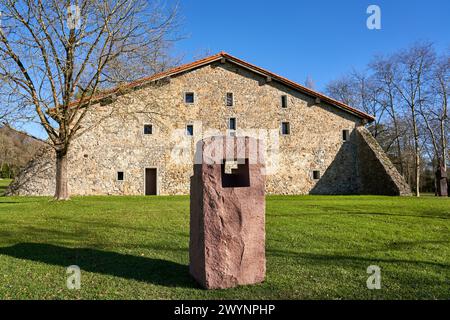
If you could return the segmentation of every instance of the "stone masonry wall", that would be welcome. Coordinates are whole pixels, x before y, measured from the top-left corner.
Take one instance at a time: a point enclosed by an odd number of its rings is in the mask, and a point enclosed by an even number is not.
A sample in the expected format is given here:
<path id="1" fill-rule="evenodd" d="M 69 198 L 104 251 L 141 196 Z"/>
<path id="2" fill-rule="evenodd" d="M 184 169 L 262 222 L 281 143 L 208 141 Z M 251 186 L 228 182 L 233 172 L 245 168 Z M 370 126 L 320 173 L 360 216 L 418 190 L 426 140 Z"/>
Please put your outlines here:
<path id="1" fill-rule="evenodd" d="M 358 171 L 360 182 L 358 194 L 392 195 L 407 196 L 412 194 L 409 186 L 392 163 L 376 140 L 367 129 L 363 127 L 357 128 L 358 152 L 357 156 L 359 161 Z"/>
<path id="2" fill-rule="evenodd" d="M 265 140 L 267 148 L 266 161 L 267 173 L 266 192 L 270 194 L 351 194 L 359 192 L 359 178 L 356 173 L 359 143 L 354 130 L 361 125 L 361 119 L 347 112 L 323 103 L 317 104 L 313 98 L 274 81 L 267 82 L 264 77 L 229 62 L 225 63 L 217 62 L 148 85 L 135 91 L 118 96 L 111 104 L 93 106 L 83 123 L 85 128 L 93 128 L 74 141 L 69 152 L 69 192 L 73 195 L 144 195 L 145 168 L 156 168 L 158 195 L 189 194 L 189 183 L 192 172 L 195 143 L 206 136 L 226 134 L 228 117 L 235 117 L 237 121 L 237 135 L 248 135 Z M 12 189 L 13 194 L 53 195 L 54 189 L 54 175 L 48 170 L 35 175 L 25 172 L 18 179 L 28 181 L 27 187 Z M 290 135 L 279 135 L 282 121 L 290 122 Z M 195 92 L 195 104 L 185 104 L 184 92 Z M 232 92 L 234 96 L 234 107 L 226 106 L 226 92 Z M 150 135 L 143 135 L 143 124 L 152 124 L 154 133 Z M 186 124 L 194 124 L 194 137 L 186 136 Z M 342 132 L 345 128 L 351 132 L 350 140 L 343 143 Z M 288 108 L 281 108 L 281 95 L 288 95 Z M 313 180 L 312 170 L 319 170 L 322 176 L 319 180 Z M 124 171 L 125 181 L 117 181 L 117 171 Z"/>
<path id="3" fill-rule="evenodd" d="M 56 169 L 55 162 L 56 160 L 54 151 L 48 146 L 43 146 L 36 154 L 10 185 L 6 191 L 6 195 L 27 195 L 42 196 L 53 195 L 55 191 L 55 183 Z"/>

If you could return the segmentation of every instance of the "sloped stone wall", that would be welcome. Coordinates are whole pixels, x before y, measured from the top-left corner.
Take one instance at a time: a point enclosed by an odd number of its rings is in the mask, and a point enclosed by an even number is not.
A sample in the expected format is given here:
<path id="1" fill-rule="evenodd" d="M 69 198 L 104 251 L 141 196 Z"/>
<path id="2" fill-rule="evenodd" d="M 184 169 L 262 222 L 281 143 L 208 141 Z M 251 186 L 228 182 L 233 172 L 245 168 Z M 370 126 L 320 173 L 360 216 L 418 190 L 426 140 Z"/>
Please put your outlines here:
<path id="1" fill-rule="evenodd" d="M 376 140 L 366 128 L 361 126 L 357 128 L 357 138 L 358 150 L 357 154 L 358 160 L 358 173 L 360 182 L 358 193 L 361 194 L 388 195 L 408 196 L 412 194 L 409 186 L 397 170 L 386 154 Z"/>
<path id="2" fill-rule="evenodd" d="M 55 191 L 56 161 L 54 150 L 48 146 L 44 146 L 37 152 L 35 156 L 20 173 L 11 184 L 6 191 L 5 195 L 44 196 L 53 195 Z"/>

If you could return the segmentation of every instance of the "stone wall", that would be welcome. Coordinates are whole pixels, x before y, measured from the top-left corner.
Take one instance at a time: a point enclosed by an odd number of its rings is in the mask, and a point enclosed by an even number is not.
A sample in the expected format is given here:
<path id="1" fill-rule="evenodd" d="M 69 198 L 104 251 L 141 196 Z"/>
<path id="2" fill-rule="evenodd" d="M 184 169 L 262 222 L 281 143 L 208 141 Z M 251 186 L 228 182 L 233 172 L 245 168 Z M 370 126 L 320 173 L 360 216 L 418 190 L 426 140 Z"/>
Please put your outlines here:
<path id="1" fill-rule="evenodd" d="M 48 146 L 44 146 L 38 151 L 34 157 L 20 173 L 10 185 L 6 191 L 6 195 L 21 195 L 40 196 L 53 195 L 55 191 L 56 161 L 54 150 Z"/>
<path id="2" fill-rule="evenodd" d="M 359 187 L 358 194 L 364 194 L 387 195 L 392 195 L 407 196 L 412 194 L 409 186 L 397 170 L 376 140 L 367 129 L 363 127 L 357 128 L 358 160 Z"/>
<path id="3" fill-rule="evenodd" d="M 135 91 L 117 96 L 112 103 L 93 106 L 83 123 L 83 128 L 93 128 L 73 142 L 69 155 L 69 192 L 74 195 L 144 195 L 145 168 L 157 168 L 157 184 L 158 194 L 166 195 L 179 194 L 189 194 L 189 183 L 192 172 L 195 143 L 207 136 L 227 134 L 227 121 L 230 116 L 237 119 L 237 135 L 248 135 L 264 140 L 267 147 L 266 160 L 267 169 L 266 192 L 270 194 L 351 194 L 359 192 L 359 178 L 355 171 L 358 165 L 358 141 L 354 130 L 362 124 L 360 118 L 333 106 L 322 103 L 316 103 L 315 99 L 274 81 L 266 82 L 266 78 L 229 62 L 225 63 L 216 62 L 188 72 L 182 73 L 165 80 L 152 83 Z M 28 186 L 14 189 L 14 194 L 54 194 L 54 175 L 47 169 L 38 175 L 31 175 L 25 171 L 18 180 L 28 180 Z M 290 123 L 291 135 L 279 135 L 282 120 Z M 187 105 L 184 101 L 184 92 L 195 92 L 195 103 Z M 232 92 L 234 96 L 234 107 L 228 107 L 225 102 L 226 92 Z M 154 135 L 143 135 L 143 124 L 153 124 Z M 185 136 L 186 124 L 194 124 L 194 137 Z M 351 131 L 350 140 L 343 143 L 342 134 L 343 129 Z M 281 95 L 288 95 L 288 108 L 281 108 Z M 117 171 L 124 171 L 125 181 L 116 181 Z M 312 170 L 320 170 L 321 179 L 313 180 Z"/>

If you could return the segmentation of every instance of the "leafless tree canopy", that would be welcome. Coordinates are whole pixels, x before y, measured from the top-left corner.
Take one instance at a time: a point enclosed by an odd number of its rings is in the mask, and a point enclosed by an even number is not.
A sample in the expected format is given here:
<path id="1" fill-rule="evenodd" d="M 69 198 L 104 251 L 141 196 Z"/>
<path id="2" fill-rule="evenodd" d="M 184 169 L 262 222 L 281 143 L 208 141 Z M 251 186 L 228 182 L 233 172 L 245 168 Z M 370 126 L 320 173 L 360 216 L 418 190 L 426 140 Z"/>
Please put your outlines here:
<path id="1" fill-rule="evenodd" d="M 330 83 L 327 87 L 327 93 L 332 96 L 376 116 L 377 120 L 370 128 L 373 134 L 388 153 L 395 164 L 419 195 L 420 188 L 427 188 L 430 192 L 429 183 L 434 171 L 441 166 L 445 171 L 450 160 L 448 143 L 449 139 L 449 125 L 448 97 L 450 82 L 450 53 L 437 54 L 432 44 L 428 43 L 417 43 L 406 49 L 387 56 L 376 56 L 364 72 L 352 72 Z M 421 182 L 421 178 L 426 181 Z"/>
<path id="2" fill-rule="evenodd" d="M 315 90 L 315 84 L 313 78 L 309 75 L 308 75 L 305 80 L 305 84 L 304 82 L 305 87 L 309 88 L 310 89 Z"/>
<path id="3" fill-rule="evenodd" d="M 84 132 L 81 125 L 91 103 L 91 99 L 98 91 L 118 82 L 129 81 L 166 68 L 171 62 L 168 52 L 171 42 L 175 40 L 174 31 L 177 21 L 177 8 L 166 8 L 160 3 L 144 0 L 76 0 L 72 1 L 52 0 L 0 0 L 1 21 L 0 36 L 0 80 L 3 84 L 2 91 L 8 95 L 11 103 L 6 107 L 24 109 L 33 113 L 44 128 L 57 154 L 57 174 L 65 175 L 65 162 L 67 151 L 73 138 Z M 57 198 L 68 198 L 66 183 L 57 177 Z M 75 98 L 79 99 L 77 104 L 71 105 Z M 63 196 L 59 196 L 58 188 L 62 189 Z"/>

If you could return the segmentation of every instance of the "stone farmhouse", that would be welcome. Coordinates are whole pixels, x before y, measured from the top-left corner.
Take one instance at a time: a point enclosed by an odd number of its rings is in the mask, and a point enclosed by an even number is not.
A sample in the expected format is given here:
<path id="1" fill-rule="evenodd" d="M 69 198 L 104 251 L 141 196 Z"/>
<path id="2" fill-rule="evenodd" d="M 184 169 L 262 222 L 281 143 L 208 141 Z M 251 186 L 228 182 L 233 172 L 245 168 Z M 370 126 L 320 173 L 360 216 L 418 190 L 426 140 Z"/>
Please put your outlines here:
<path id="1" fill-rule="evenodd" d="M 72 195 L 162 195 L 189 194 L 190 181 L 193 171 L 193 160 L 196 142 L 210 135 L 256 136 L 266 142 L 266 192 L 270 194 L 366 194 L 409 195 L 411 190 L 378 144 L 364 126 L 374 120 L 372 116 L 273 73 L 221 51 L 217 54 L 111 90 L 98 96 L 85 119 L 84 128 L 92 128 L 75 140 L 69 153 L 69 190 Z M 9 194 L 28 195 L 54 195 L 55 166 L 53 153 L 44 149 L 29 164 L 10 187 Z"/>

